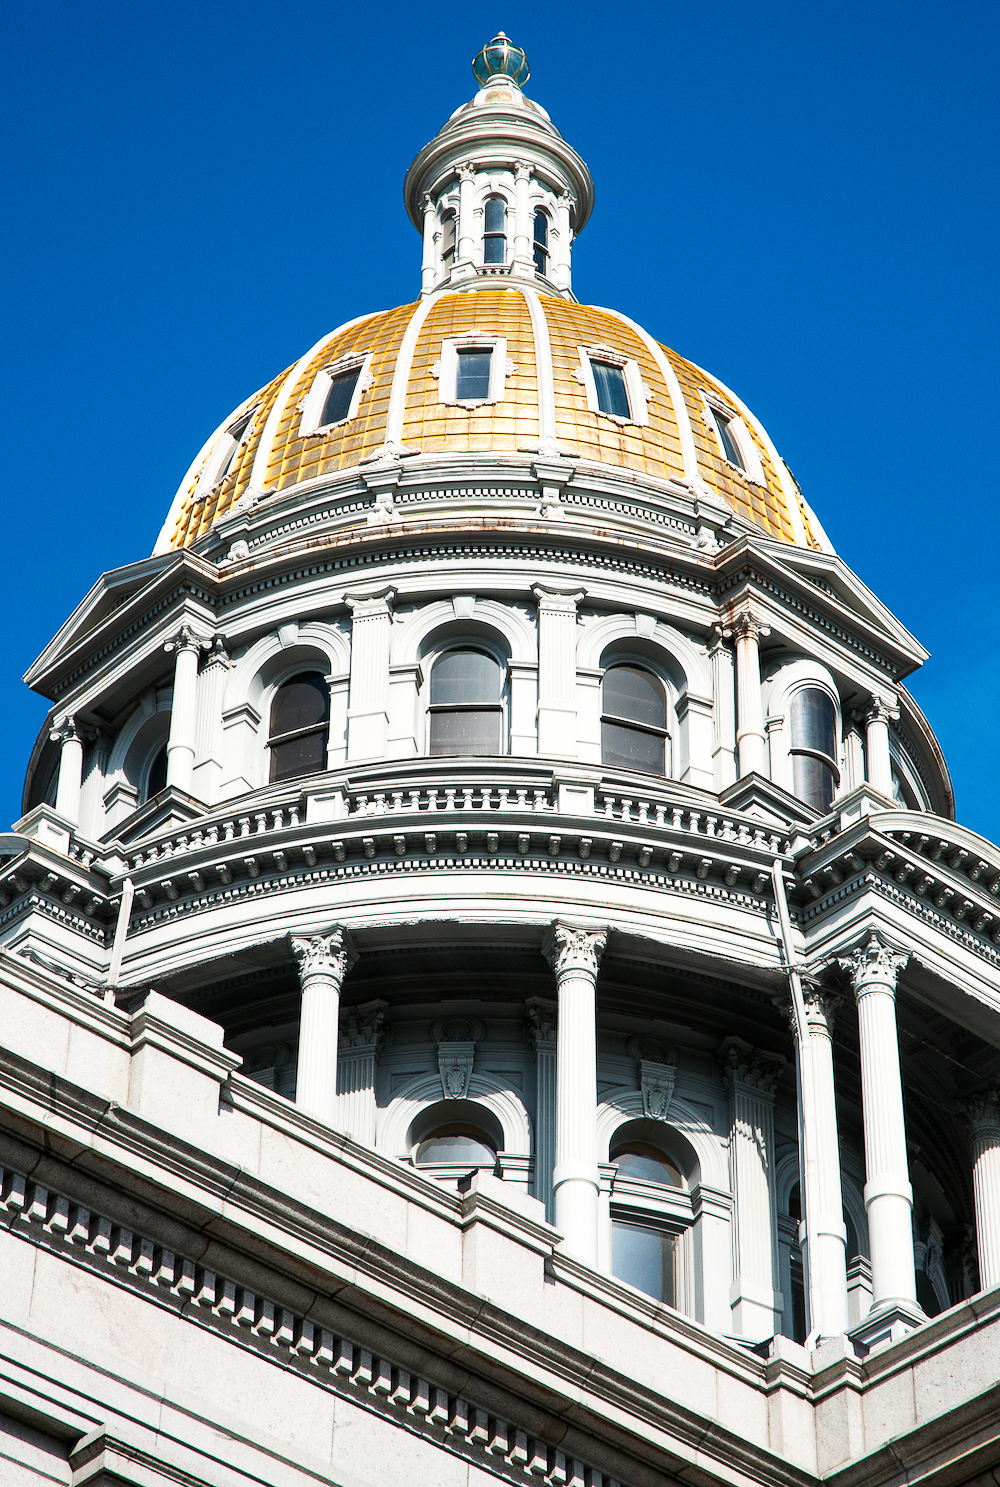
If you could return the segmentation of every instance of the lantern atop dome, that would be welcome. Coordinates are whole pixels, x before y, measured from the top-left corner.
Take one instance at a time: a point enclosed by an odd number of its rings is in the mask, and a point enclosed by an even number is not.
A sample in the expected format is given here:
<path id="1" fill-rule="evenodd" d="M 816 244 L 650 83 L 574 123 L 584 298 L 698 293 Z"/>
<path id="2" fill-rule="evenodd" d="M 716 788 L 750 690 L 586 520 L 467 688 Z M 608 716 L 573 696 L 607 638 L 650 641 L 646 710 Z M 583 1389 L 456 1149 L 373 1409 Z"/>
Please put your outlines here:
<path id="1" fill-rule="evenodd" d="M 500 32 L 482 48 L 473 61 L 472 66 L 473 73 L 481 87 L 485 87 L 494 79 L 502 79 L 513 83 L 520 88 L 528 81 L 530 74 L 529 65 L 524 51 L 509 40 L 504 32 Z"/>

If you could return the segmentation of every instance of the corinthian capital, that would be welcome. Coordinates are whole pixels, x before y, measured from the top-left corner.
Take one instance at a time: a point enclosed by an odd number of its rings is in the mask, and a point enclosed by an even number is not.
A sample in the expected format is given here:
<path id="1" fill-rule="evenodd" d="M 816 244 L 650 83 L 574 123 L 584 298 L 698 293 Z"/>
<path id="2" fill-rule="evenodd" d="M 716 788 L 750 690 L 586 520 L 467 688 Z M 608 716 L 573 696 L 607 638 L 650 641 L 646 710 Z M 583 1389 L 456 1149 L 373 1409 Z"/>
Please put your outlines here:
<path id="1" fill-rule="evenodd" d="M 1000 1087 L 996 1087 L 975 1094 L 960 1096 L 955 1102 L 955 1109 L 963 1120 L 972 1136 L 995 1132 L 1000 1138 Z"/>
<path id="2" fill-rule="evenodd" d="M 898 719 L 900 712 L 899 707 L 890 699 L 880 695 L 874 695 L 862 715 L 865 722 L 887 722 Z"/>
<path id="3" fill-rule="evenodd" d="M 532 167 L 528 162 L 522 161 L 515 161 L 515 181 L 530 180 L 532 175 Z"/>
<path id="4" fill-rule="evenodd" d="M 199 634 L 188 622 L 183 622 L 178 629 L 164 644 L 163 648 L 165 652 L 170 653 L 188 650 L 197 652 L 210 650 L 212 644 L 211 640 Z"/>
<path id="5" fill-rule="evenodd" d="M 72 716 L 64 715 L 54 721 L 49 733 L 50 741 L 61 744 L 73 740 L 80 740 L 81 736 L 76 719 Z"/>
<path id="6" fill-rule="evenodd" d="M 723 1079 L 729 1093 L 738 1085 L 766 1097 L 773 1097 L 781 1073 L 786 1061 L 781 1054 L 764 1051 L 754 1047 L 742 1038 L 731 1036 L 724 1041 L 719 1050 Z"/>
<path id="7" fill-rule="evenodd" d="M 327 933 L 306 938 L 290 936 L 290 946 L 299 966 L 300 979 L 304 981 L 315 976 L 329 977 L 340 984 L 357 959 L 357 954 L 350 942 L 347 931 L 338 927 Z"/>
<path id="8" fill-rule="evenodd" d="M 865 946 L 857 948 L 847 956 L 838 957 L 838 964 L 849 976 L 854 993 L 858 997 L 871 990 L 882 990 L 894 995 L 899 974 L 909 960 L 909 953 L 892 949 L 881 941 L 873 929 Z"/>
<path id="9" fill-rule="evenodd" d="M 543 952 L 553 969 L 558 981 L 563 975 L 575 971 L 582 971 L 596 978 L 601 959 L 607 942 L 607 930 L 590 931 L 555 922 L 550 928 L 543 946 Z"/>
<path id="10" fill-rule="evenodd" d="M 770 635 L 770 629 L 752 609 L 745 608 L 734 615 L 726 628 L 736 640 L 750 639 L 755 642 Z"/>

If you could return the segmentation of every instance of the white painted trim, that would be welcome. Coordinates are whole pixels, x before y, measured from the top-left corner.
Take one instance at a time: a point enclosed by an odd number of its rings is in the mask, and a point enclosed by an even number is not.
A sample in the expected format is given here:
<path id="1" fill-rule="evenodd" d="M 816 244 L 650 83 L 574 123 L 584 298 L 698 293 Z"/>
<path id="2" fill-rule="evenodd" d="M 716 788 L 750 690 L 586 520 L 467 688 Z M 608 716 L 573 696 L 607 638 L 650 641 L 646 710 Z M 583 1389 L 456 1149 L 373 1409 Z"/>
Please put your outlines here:
<path id="1" fill-rule="evenodd" d="M 301 406 L 301 415 L 298 432 L 299 437 L 322 435 L 349 422 L 357 416 L 361 400 L 365 392 L 371 387 L 373 380 L 370 369 L 374 353 L 369 352 L 348 353 L 318 370 Z M 358 375 L 347 414 L 333 423 L 323 425 L 320 421 L 325 403 L 335 377 L 357 370 Z"/>
<path id="2" fill-rule="evenodd" d="M 766 489 L 766 479 L 761 459 L 749 429 L 743 417 L 726 404 L 724 399 L 710 390 L 701 387 L 702 416 L 709 434 L 715 439 L 720 458 L 754 484 Z M 722 437 L 723 422 L 730 433 L 739 450 L 742 465 L 729 459 Z"/>
<path id="3" fill-rule="evenodd" d="M 648 424 L 648 403 L 653 394 L 644 382 L 637 362 L 615 347 L 600 343 L 595 345 L 577 346 L 580 366 L 573 374 L 585 389 L 588 406 L 591 412 L 620 426 L 633 425 L 643 426 Z M 594 360 L 617 367 L 622 371 L 630 415 L 627 419 L 600 409 L 593 368 Z"/>
<path id="4" fill-rule="evenodd" d="M 498 601 L 476 598 L 470 614 L 460 619 L 451 600 L 439 600 L 418 607 L 411 614 L 397 615 L 391 634 L 391 662 L 393 666 L 418 664 L 423 658 L 428 644 L 433 645 L 435 633 L 447 627 L 469 626 L 468 632 L 471 637 L 480 628 L 492 629 L 507 643 L 511 664 L 533 664 L 537 663 L 537 642 L 535 628 L 512 607 Z"/>
<path id="5" fill-rule="evenodd" d="M 401 446 L 405 418 L 408 387 L 417 340 L 431 309 L 442 295 L 436 294 L 427 297 L 418 304 L 406 328 L 396 359 L 392 380 L 386 426 L 386 446 Z"/>
<path id="6" fill-rule="evenodd" d="M 539 445 L 544 449 L 556 442 L 556 417 L 551 344 L 546 317 L 538 295 L 534 290 L 522 286 L 520 289 L 528 308 L 534 342 L 538 398 L 538 431 Z"/>
<path id="7" fill-rule="evenodd" d="M 407 1139 L 411 1124 L 423 1110 L 444 1100 L 440 1074 L 416 1074 L 413 1079 L 396 1091 L 388 1105 L 378 1112 L 376 1149 L 391 1157 L 406 1158 L 410 1155 Z M 472 1072 L 465 1099 L 482 1105 L 499 1121 L 503 1134 L 505 1153 L 533 1155 L 531 1122 L 519 1092 L 490 1075 Z"/>
<path id="8" fill-rule="evenodd" d="M 686 402 L 675 371 L 662 349 L 644 328 L 620 312 L 596 306 L 602 313 L 614 317 L 627 326 L 639 337 L 653 358 L 665 381 L 673 408 L 680 441 L 685 478 L 690 481 L 701 478 L 691 424 Z"/>
<path id="9" fill-rule="evenodd" d="M 507 337 L 481 332 L 474 328 L 467 332 L 443 340 L 440 360 L 432 365 L 431 374 L 437 378 L 440 404 L 471 409 L 504 401 L 506 377 L 514 374 L 518 368 L 507 357 Z M 458 354 L 464 350 L 491 350 L 489 389 L 487 397 L 478 399 L 458 399 L 457 391 Z"/>

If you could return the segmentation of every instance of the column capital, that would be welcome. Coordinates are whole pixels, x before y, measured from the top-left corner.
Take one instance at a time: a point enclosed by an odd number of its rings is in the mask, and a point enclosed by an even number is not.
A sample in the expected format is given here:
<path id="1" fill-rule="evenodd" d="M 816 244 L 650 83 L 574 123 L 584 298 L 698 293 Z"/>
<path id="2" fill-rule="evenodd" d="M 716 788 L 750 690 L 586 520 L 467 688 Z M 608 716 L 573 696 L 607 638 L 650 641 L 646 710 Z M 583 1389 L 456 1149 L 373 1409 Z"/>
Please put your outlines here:
<path id="1" fill-rule="evenodd" d="M 393 586 L 385 586 L 374 590 L 362 589 L 344 594 L 344 603 L 351 610 L 353 619 L 361 619 L 384 616 L 390 614 L 396 591 Z"/>
<path id="2" fill-rule="evenodd" d="M 389 1004 L 381 999 L 361 1005 L 349 1007 L 342 1014 L 339 1035 L 339 1047 L 342 1053 L 378 1056 L 384 1043 L 383 1025 Z"/>
<path id="3" fill-rule="evenodd" d="M 839 966 L 849 977 L 854 995 L 859 998 L 870 991 L 882 991 L 894 996 L 899 974 L 909 961 L 909 953 L 892 949 L 881 940 L 875 930 L 871 930 L 866 945 L 854 949 L 849 955 L 837 957 Z"/>
<path id="4" fill-rule="evenodd" d="M 227 650 L 222 636 L 216 636 L 209 644 L 206 649 L 207 651 L 206 658 L 203 664 L 203 671 L 215 666 L 228 670 L 232 664 L 231 659 Z"/>
<path id="5" fill-rule="evenodd" d="M 191 651 L 196 653 L 210 650 L 212 646 L 212 640 L 201 634 L 189 623 L 185 621 L 179 627 L 174 634 L 165 641 L 163 647 L 164 651 L 168 653 Z"/>
<path id="6" fill-rule="evenodd" d="M 539 607 L 552 611 L 575 614 L 577 606 L 586 596 L 586 590 L 582 588 L 563 588 L 535 583 L 532 587 L 532 592 Z"/>
<path id="7" fill-rule="evenodd" d="M 533 168 L 531 164 L 520 160 L 515 162 L 515 181 L 523 181 L 531 179 L 533 172 Z"/>
<path id="8" fill-rule="evenodd" d="M 733 636 L 732 627 L 720 623 L 712 625 L 709 633 L 708 646 L 709 657 L 713 656 L 720 651 L 725 651 L 731 653 L 731 647 Z"/>
<path id="9" fill-rule="evenodd" d="M 972 1136 L 979 1136 L 993 1132 L 1000 1141 L 1000 1085 L 987 1090 L 972 1094 L 962 1094 L 955 1099 L 954 1107 Z"/>
<path id="10" fill-rule="evenodd" d="M 572 971 L 582 971 L 596 978 L 602 956 L 606 946 L 608 933 L 606 929 L 592 931 L 558 922 L 552 924 L 546 935 L 542 951 L 552 967 L 557 979 Z"/>
<path id="11" fill-rule="evenodd" d="M 463 182 L 470 182 L 475 180 L 476 174 L 476 170 L 474 164 L 471 160 L 465 160 L 456 167 L 459 180 Z"/>
<path id="12" fill-rule="evenodd" d="M 76 717 L 71 715 L 63 715 L 54 720 L 49 732 L 49 738 L 51 742 L 62 744 L 71 741 L 82 742 L 82 734 Z"/>
<path id="13" fill-rule="evenodd" d="M 425 192 L 420 195 L 419 202 L 420 210 L 425 213 L 434 206 L 434 199 L 427 193 Z"/>
<path id="14" fill-rule="evenodd" d="M 728 1094 L 732 1093 L 736 1086 L 740 1086 L 762 1098 L 773 1099 L 778 1081 L 786 1062 L 783 1055 L 756 1048 L 739 1036 L 730 1036 L 723 1041 L 718 1051 L 722 1067 L 722 1076 Z"/>
<path id="15" fill-rule="evenodd" d="M 900 710 L 896 700 L 880 694 L 873 694 L 868 703 L 860 709 L 856 715 L 867 724 L 873 722 L 888 722 L 899 718 Z"/>
<path id="16" fill-rule="evenodd" d="M 536 1057 L 541 1053 L 554 1053 L 556 1049 L 557 1025 L 557 1003 L 541 998 L 533 997 L 526 1000 L 527 1034 Z"/>
<path id="17" fill-rule="evenodd" d="M 304 981 L 316 976 L 330 977 L 340 985 L 358 957 L 346 929 L 338 927 L 326 933 L 305 937 L 289 936 L 291 950 L 299 966 L 300 978 Z"/>
<path id="18" fill-rule="evenodd" d="M 559 193 L 557 200 L 559 205 L 569 211 L 573 209 L 576 205 L 576 199 L 572 192 L 564 187 Z"/>
<path id="19" fill-rule="evenodd" d="M 752 607 L 747 606 L 732 615 L 722 632 L 727 639 L 730 634 L 736 641 L 749 639 L 755 642 L 770 635 L 770 628 Z"/>

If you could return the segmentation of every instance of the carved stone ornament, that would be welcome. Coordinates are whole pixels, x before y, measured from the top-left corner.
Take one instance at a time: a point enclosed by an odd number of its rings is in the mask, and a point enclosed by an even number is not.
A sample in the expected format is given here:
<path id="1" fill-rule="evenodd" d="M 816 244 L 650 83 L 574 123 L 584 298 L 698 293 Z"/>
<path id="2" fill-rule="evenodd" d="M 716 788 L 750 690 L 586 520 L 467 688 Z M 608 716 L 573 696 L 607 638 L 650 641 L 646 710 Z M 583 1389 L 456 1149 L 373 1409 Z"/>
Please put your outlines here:
<path id="1" fill-rule="evenodd" d="M 188 650 L 197 652 L 210 650 L 212 646 L 212 640 L 196 631 L 193 626 L 184 621 L 173 636 L 164 643 L 163 648 L 165 652 L 170 653 Z"/>
<path id="2" fill-rule="evenodd" d="M 749 608 L 734 615 L 727 628 L 732 635 L 737 641 L 750 639 L 755 642 L 770 635 L 770 628 Z"/>
<path id="3" fill-rule="evenodd" d="M 644 1059 L 639 1063 L 640 1086 L 645 1114 L 648 1118 L 665 1121 L 667 1116 L 676 1080 L 677 1070 L 675 1065 Z"/>
<path id="4" fill-rule="evenodd" d="M 466 1096 L 473 1070 L 475 1046 L 473 1042 L 448 1041 L 438 1044 L 438 1065 L 444 1099 L 460 1099 Z"/>
<path id="5" fill-rule="evenodd" d="M 769 1052 L 756 1048 L 741 1038 L 733 1036 L 725 1040 L 719 1050 L 723 1081 L 729 1094 L 737 1084 L 768 1099 L 773 1098 L 780 1075 L 785 1064 L 784 1055 Z"/>
<path id="6" fill-rule="evenodd" d="M 550 929 L 543 947 L 543 952 L 553 969 L 558 981 L 564 975 L 575 972 L 582 972 L 596 978 L 601 960 L 607 941 L 607 930 L 590 931 L 554 922 Z"/>
<path id="7" fill-rule="evenodd" d="M 541 1053 L 554 1053 L 556 1048 L 557 1028 L 557 1003 L 540 998 L 531 998 L 525 1003 L 528 1023 L 527 1032 L 536 1056 Z"/>
<path id="8" fill-rule="evenodd" d="M 899 974 L 909 960 L 908 952 L 896 951 L 882 942 L 876 932 L 872 930 L 865 946 L 857 948 L 847 956 L 838 957 L 838 964 L 849 976 L 855 996 L 859 996 L 869 991 L 880 990 L 894 994 Z"/>
<path id="9" fill-rule="evenodd" d="M 870 721 L 879 721 L 887 723 L 898 719 L 900 715 L 900 709 L 894 702 L 882 695 L 873 696 L 867 710 L 862 712 L 863 719 L 866 723 Z"/>
<path id="10" fill-rule="evenodd" d="M 995 1140 L 1000 1141 L 1000 1086 L 975 1094 L 959 1096 L 955 1102 L 955 1109 L 965 1123 L 971 1135 L 995 1135 Z"/>
<path id="11" fill-rule="evenodd" d="M 384 1025 L 387 1003 L 381 1001 L 359 1007 L 350 1007 L 342 1014 L 339 1038 L 339 1046 L 342 1053 L 360 1055 L 378 1055 L 384 1043 Z"/>
<path id="12" fill-rule="evenodd" d="M 313 977 L 320 976 L 334 980 L 339 987 L 347 973 L 358 957 L 350 943 L 345 930 L 338 928 L 326 934 L 320 934 L 305 938 L 290 936 L 290 946 L 299 966 L 300 981 L 304 982 Z"/>
<path id="13" fill-rule="evenodd" d="M 60 744 L 74 740 L 80 740 L 81 736 L 76 719 L 70 716 L 63 716 L 55 721 L 49 733 L 49 738 L 51 742 Z"/>

